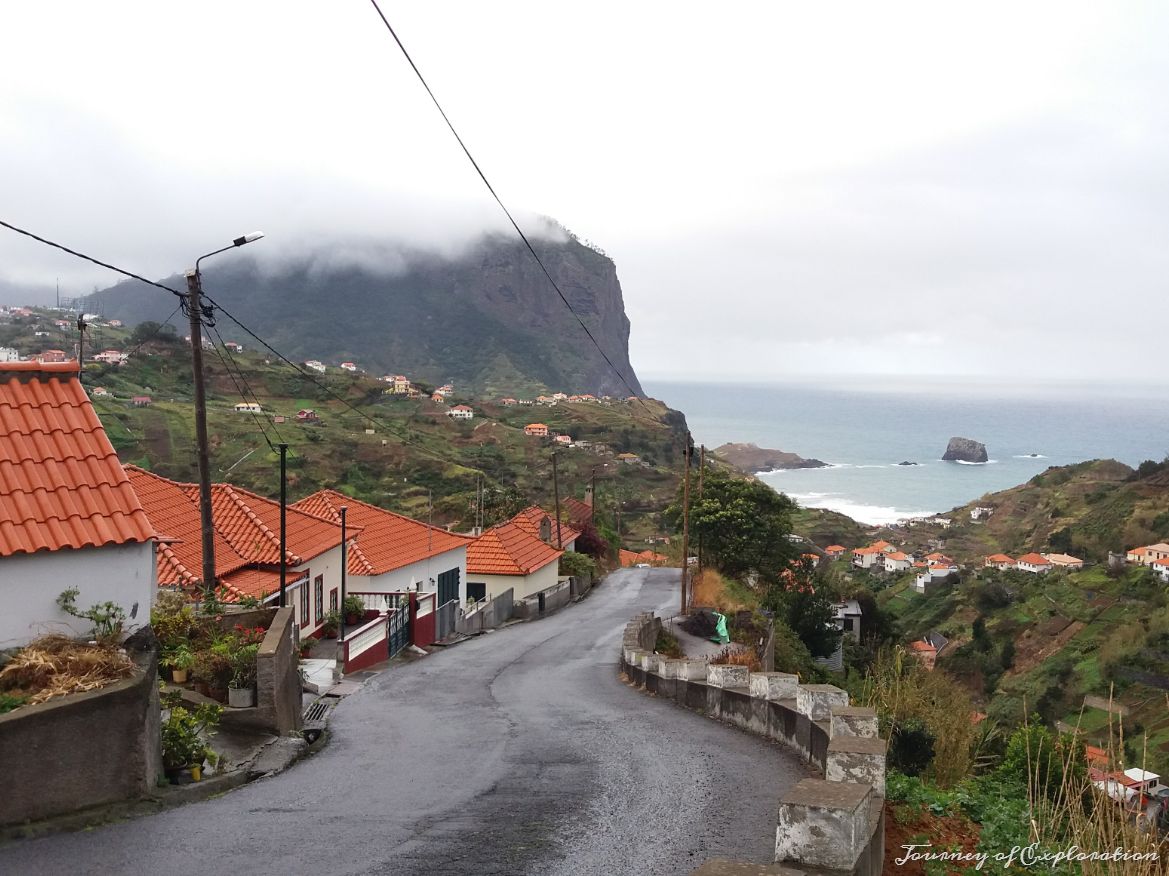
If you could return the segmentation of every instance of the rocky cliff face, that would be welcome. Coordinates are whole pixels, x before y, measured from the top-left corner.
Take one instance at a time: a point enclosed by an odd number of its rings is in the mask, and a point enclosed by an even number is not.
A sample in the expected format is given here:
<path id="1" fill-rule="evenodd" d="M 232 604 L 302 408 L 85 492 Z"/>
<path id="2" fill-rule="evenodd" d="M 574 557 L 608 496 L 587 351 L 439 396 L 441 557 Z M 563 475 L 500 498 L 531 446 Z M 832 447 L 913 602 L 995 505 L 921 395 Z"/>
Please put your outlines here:
<path id="1" fill-rule="evenodd" d="M 262 269 L 244 253 L 204 270 L 204 290 L 293 360 L 316 358 L 332 365 L 350 359 L 371 373 L 402 373 L 425 383 L 453 382 L 458 389 L 514 394 L 542 389 L 623 396 L 643 392 L 627 356 L 630 327 L 613 261 L 573 239 L 562 242 L 532 241 L 554 279 L 625 381 L 614 374 L 529 254 L 513 239 L 490 235 L 459 257 L 447 259 L 431 253 L 388 250 L 384 267 L 370 259 L 345 264 L 332 261 L 328 252 L 314 253 L 300 261 Z M 173 297 L 130 280 L 99 293 L 105 315 L 129 323 L 164 319 L 175 305 Z M 219 320 L 223 336 L 253 347 L 254 342 L 225 319 Z M 174 277 L 167 284 L 185 289 L 182 277 Z"/>
<path id="2" fill-rule="evenodd" d="M 987 451 L 985 445 L 977 441 L 961 437 L 952 437 L 949 442 L 946 451 L 942 457 L 943 461 L 959 461 L 975 463 L 984 463 L 988 461 Z"/>

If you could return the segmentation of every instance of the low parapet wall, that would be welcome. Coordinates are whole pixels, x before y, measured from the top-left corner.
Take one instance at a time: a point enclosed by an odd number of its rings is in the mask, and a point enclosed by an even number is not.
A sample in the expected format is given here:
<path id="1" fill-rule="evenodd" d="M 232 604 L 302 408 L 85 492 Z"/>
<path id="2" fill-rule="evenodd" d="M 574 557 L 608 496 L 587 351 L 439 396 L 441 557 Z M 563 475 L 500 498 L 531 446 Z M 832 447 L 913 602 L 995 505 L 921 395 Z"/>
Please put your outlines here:
<path id="1" fill-rule="evenodd" d="M 0 715 L 0 771 L 6 790 L 0 794 L 0 825 L 10 825 L 52 817 L 86 808 L 146 795 L 154 788 L 162 769 L 159 729 L 160 715 L 157 681 L 157 650 L 150 628 L 128 639 L 126 646 L 137 667 L 131 677 L 99 689 L 57 698 Z"/>
<path id="2" fill-rule="evenodd" d="M 817 872 L 874 876 L 881 873 L 884 850 L 883 802 L 885 785 L 886 742 L 879 737 L 875 710 L 850 705 L 847 693 L 831 685 L 800 685 L 796 675 L 782 672 L 750 673 L 746 667 L 708 663 L 704 660 L 667 659 L 653 651 L 662 622 L 651 613 L 641 613 L 626 625 L 623 637 L 621 667 L 628 680 L 649 692 L 782 744 L 818 770 L 823 778 L 804 779 L 782 796 L 777 820 L 775 862 L 818 868 Z"/>

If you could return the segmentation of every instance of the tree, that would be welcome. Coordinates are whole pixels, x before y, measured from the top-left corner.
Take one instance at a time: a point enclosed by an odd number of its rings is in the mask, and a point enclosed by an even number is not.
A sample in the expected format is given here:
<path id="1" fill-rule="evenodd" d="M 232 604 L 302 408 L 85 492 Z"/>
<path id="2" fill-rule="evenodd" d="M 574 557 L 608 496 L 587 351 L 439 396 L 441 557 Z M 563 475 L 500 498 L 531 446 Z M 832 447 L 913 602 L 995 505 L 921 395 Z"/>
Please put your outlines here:
<path id="1" fill-rule="evenodd" d="M 770 587 L 764 601 L 769 608 L 778 609 L 777 613 L 796 634 L 814 657 L 828 657 L 834 653 L 842 635 L 835 623 L 835 607 L 822 592 L 818 592 L 810 586 L 798 585 L 786 590 L 780 585 Z"/>
<path id="2" fill-rule="evenodd" d="M 494 487 L 483 490 L 483 506 L 484 526 L 489 527 L 512 517 L 530 504 L 526 495 L 512 485 L 505 487 Z"/>
<path id="3" fill-rule="evenodd" d="M 154 340 L 160 340 L 164 342 L 169 342 L 175 339 L 174 328 L 168 324 L 164 325 L 154 321 L 144 321 L 135 326 L 129 340 L 130 345 L 136 346 Z"/>
<path id="4" fill-rule="evenodd" d="M 610 543 L 600 533 L 591 522 L 584 524 L 575 543 L 575 551 L 587 555 L 597 561 L 601 561 L 607 558 L 610 552 Z"/>
<path id="5" fill-rule="evenodd" d="M 709 468 L 705 474 L 703 495 L 700 500 L 691 494 L 690 537 L 692 545 L 701 537 L 705 559 L 725 575 L 738 578 L 754 573 L 765 579 L 778 579 L 797 552 L 787 537 L 791 532 L 791 514 L 796 506 L 788 497 L 757 481 L 733 476 L 719 469 Z M 666 512 L 667 518 L 675 527 L 680 527 L 682 516 L 682 492 L 680 488 L 677 500 Z"/>

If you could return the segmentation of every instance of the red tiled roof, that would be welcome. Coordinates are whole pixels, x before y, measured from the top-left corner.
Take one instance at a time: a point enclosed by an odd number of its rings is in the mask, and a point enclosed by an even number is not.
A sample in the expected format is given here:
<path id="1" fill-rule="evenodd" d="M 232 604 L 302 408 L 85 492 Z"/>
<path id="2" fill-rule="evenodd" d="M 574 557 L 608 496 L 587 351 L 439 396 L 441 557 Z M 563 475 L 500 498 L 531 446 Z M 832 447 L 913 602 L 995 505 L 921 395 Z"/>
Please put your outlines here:
<path id="1" fill-rule="evenodd" d="M 846 550 L 845 546 L 837 545 L 831 545 L 824 549 L 827 552 L 842 552 Z"/>
<path id="2" fill-rule="evenodd" d="M 1009 555 L 998 553 L 986 557 L 986 562 L 991 563 L 1013 563 L 1015 562 Z"/>
<path id="3" fill-rule="evenodd" d="M 251 567 L 246 567 L 221 577 L 220 582 L 225 587 L 233 597 L 240 598 L 252 597 L 262 599 L 280 591 L 279 570 Z M 289 587 L 300 582 L 306 577 L 307 573 L 293 573 L 289 570 L 286 574 L 286 586 Z"/>
<path id="4" fill-rule="evenodd" d="M 932 645 L 924 641 L 918 640 L 910 643 L 910 649 L 915 652 L 927 653 L 932 652 L 936 652 L 936 648 Z"/>
<path id="5" fill-rule="evenodd" d="M 471 539 L 352 498 L 333 490 L 322 490 L 299 501 L 292 506 L 340 523 L 339 507 L 347 506 L 347 526 L 360 527 L 360 535 L 349 553 L 348 569 L 351 574 L 377 575 L 471 544 Z"/>
<path id="6" fill-rule="evenodd" d="M 582 529 L 593 520 L 593 506 L 586 503 L 573 497 L 569 497 L 564 500 L 563 506 L 570 522 L 576 529 Z"/>
<path id="7" fill-rule="evenodd" d="M 260 581 L 259 571 L 270 572 L 280 563 L 279 540 L 279 503 L 229 484 L 212 484 L 212 511 L 215 544 L 216 576 L 222 584 L 242 595 L 259 595 L 258 583 L 254 593 L 250 582 Z M 175 482 L 129 464 L 125 470 L 141 499 L 147 515 L 158 531 L 173 540 L 159 545 L 157 565 L 159 584 L 189 586 L 202 579 L 202 548 L 197 485 Z M 286 516 L 287 562 L 292 566 L 302 564 L 340 544 L 340 528 L 331 520 L 289 505 Z M 256 574 L 241 577 L 238 573 L 249 566 Z M 355 526 L 351 533 L 357 536 L 361 529 Z"/>
<path id="8" fill-rule="evenodd" d="M 534 536 L 539 537 L 541 522 L 546 518 L 549 523 L 551 540 L 555 542 L 557 538 L 557 532 L 556 519 L 538 506 L 533 505 L 524 509 L 512 517 L 510 521 Z M 570 544 L 581 535 L 579 531 L 562 521 L 560 525 L 560 544 Z"/>
<path id="9" fill-rule="evenodd" d="M 0 363 L 0 556 L 152 540 L 155 533 L 78 378 L 78 363 L 45 364 L 34 362 Z"/>
<path id="10" fill-rule="evenodd" d="M 1036 553 L 1028 553 L 1018 558 L 1017 562 L 1032 565 L 1051 565 L 1051 563 L 1044 557 L 1040 554 Z"/>
<path id="11" fill-rule="evenodd" d="M 905 553 L 899 551 L 895 551 L 886 555 L 886 559 L 897 561 L 902 561 L 910 559 Z"/>
<path id="12" fill-rule="evenodd" d="M 547 544 L 512 521 L 508 521 L 485 531 L 481 536 L 470 543 L 467 550 L 467 574 L 514 575 L 528 575 L 558 559 L 564 552 Z"/>

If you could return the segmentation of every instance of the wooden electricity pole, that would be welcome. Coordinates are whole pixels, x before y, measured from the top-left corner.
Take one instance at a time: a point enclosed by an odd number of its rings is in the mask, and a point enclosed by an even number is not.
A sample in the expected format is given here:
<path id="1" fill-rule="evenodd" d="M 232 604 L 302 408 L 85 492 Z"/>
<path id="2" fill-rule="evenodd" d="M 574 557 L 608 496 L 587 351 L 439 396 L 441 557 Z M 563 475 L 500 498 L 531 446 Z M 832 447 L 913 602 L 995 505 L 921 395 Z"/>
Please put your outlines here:
<path id="1" fill-rule="evenodd" d="M 681 613 L 685 614 L 687 610 L 687 586 L 689 535 L 689 494 L 690 478 L 691 444 L 690 435 L 687 431 L 684 453 L 684 462 L 685 468 L 684 477 L 683 515 L 682 565 L 680 594 L 681 602 Z"/>
<path id="2" fill-rule="evenodd" d="M 703 497 L 703 484 L 705 465 L 705 445 L 700 445 L 700 467 L 698 475 L 698 485 L 697 489 L 699 502 Z M 698 548 L 697 552 L 698 560 L 698 569 L 700 573 L 704 567 L 703 540 L 701 530 L 698 535 Z"/>
<path id="3" fill-rule="evenodd" d="M 558 484 L 557 461 L 557 455 L 555 451 L 552 454 L 553 477 L 554 483 L 554 497 L 556 520 L 556 530 L 557 548 L 562 550 L 561 522 L 560 518 L 561 514 Z"/>

